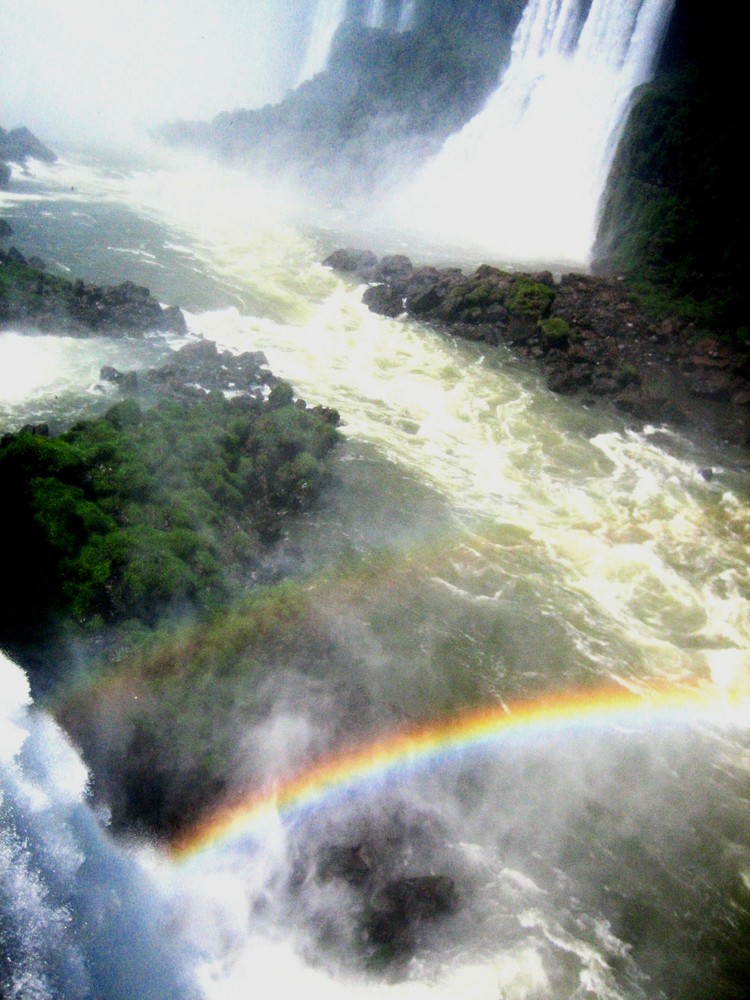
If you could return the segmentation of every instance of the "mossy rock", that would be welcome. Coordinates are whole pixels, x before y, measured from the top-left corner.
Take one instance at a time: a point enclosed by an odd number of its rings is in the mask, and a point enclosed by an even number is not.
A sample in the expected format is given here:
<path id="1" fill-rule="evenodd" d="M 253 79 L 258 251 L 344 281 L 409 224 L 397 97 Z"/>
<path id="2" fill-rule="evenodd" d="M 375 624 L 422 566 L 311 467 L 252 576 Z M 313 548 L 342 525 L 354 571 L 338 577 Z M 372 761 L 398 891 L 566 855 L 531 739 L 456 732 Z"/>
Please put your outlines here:
<path id="1" fill-rule="evenodd" d="M 551 317 L 540 321 L 539 328 L 541 332 L 550 346 L 562 347 L 566 345 L 570 338 L 571 329 L 569 323 L 561 317 Z"/>
<path id="2" fill-rule="evenodd" d="M 513 283 L 507 297 L 506 304 L 511 314 L 531 319 L 540 320 L 548 316 L 555 294 L 554 289 L 545 284 L 529 280 L 528 278 L 518 278 Z"/>

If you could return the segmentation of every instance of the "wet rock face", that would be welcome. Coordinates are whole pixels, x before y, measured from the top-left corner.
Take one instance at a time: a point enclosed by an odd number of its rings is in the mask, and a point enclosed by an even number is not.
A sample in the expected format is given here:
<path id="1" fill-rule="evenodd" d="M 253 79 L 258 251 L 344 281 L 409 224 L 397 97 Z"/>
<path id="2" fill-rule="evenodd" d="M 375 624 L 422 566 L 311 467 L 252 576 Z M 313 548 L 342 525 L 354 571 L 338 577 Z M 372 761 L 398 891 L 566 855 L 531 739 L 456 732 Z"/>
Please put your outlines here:
<path id="1" fill-rule="evenodd" d="M 621 281 L 583 274 L 567 274 L 557 284 L 549 272 L 525 273 L 507 272 L 485 264 L 468 276 L 453 268 L 416 267 L 401 254 L 377 259 L 370 251 L 338 250 L 323 263 L 370 284 L 362 299 L 373 312 L 390 317 L 407 314 L 432 323 L 463 339 L 510 347 L 514 354 L 542 366 L 548 387 L 555 393 L 580 397 L 586 403 L 597 401 L 613 406 L 639 424 L 668 422 L 709 432 L 728 443 L 750 446 L 750 361 L 747 352 L 700 336 L 681 320 L 654 322 L 632 302 Z"/>
<path id="2" fill-rule="evenodd" d="M 116 286 L 93 286 L 80 281 L 72 282 L 45 272 L 44 260 L 34 257 L 27 259 L 14 245 L 6 251 L 0 251 L 0 325 L 14 323 L 22 328 L 29 327 L 46 331 L 82 335 L 89 333 L 110 336 L 137 335 L 153 331 L 182 334 L 187 332 L 186 321 L 180 309 L 174 306 L 164 307 L 152 297 L 148 289 L 129 281 Z"/>
<path id="3" fill-rule="evenodd" d="M 30 158 L 49 163 L 53 162 L 57 159 L 56 155 L 50 150 L 28 129 L 23 126 L 9 131 L 0 127 L 0 189 L 8 188 L 12 175 L 10 163 L 23 164 Z"/>

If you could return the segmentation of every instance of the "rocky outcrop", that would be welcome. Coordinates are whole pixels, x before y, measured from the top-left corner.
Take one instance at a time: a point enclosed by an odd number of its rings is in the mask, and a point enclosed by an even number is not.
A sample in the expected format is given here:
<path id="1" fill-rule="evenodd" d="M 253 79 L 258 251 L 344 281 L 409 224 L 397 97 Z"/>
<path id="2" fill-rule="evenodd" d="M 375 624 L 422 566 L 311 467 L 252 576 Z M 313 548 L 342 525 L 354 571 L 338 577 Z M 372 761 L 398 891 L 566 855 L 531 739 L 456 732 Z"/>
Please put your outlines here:
<path id="1" fill-rule="evenodd" d="M 182 333 L 188 330 L 182 313 L 177 307 L 164 307 L 152 297 L 148 289 L 129 281 L 113 287 L 89 285 L 81 281 L 73 282 L 44 272 L 44 262 L 36 258 L 26 259 L 14 246 L 6 252 L 0 250 L 0 327 L 11 324 L 46 331 L 82 335 L 93 333 L 110 336 L 136 335 L 151 331 Z"/>
<path id="2" fill-rule="evenodd" d="M 23 126 L 9 131 L 0 128 L 0 188 L 6 188 L 10 181 L 12 174 L 10 163 L 25 164 L 28 159 L 34 159 L 49 163 L 53 162 L 57 159 L 56 155 L 50 150 L 28 129 Z"/>
<path id="3" fill-rule="evenodd" d="M 338 269 L 341 259 L 348 263 L 345 272 L 370 283 L 363 299 L 372 311 L 388 316 L 404 314 L 432 323 L 458 337 L 509 347 L 518 358 L 528 358 L 543 367 L 548 387 L 556 393 L 579 396 L 585 402 L 607 402 L 640 423 L 674 423 L 710 431 L 728 443 L 750 445 L 750 359 L 746 351 L 725 342 L 700 337 L 687 322 L 672 320 L 652 321 L 635 303 L 621 282 L 584 274 L 567 274 L 556 282 L 549 272 L 525 273 L 503 271 L 485 264 L 468 276 L 456 269 L 416 268 L 402 255 L 374 261 L 360 251 L 344 250 L 331 255 L 323 263 Z"/>

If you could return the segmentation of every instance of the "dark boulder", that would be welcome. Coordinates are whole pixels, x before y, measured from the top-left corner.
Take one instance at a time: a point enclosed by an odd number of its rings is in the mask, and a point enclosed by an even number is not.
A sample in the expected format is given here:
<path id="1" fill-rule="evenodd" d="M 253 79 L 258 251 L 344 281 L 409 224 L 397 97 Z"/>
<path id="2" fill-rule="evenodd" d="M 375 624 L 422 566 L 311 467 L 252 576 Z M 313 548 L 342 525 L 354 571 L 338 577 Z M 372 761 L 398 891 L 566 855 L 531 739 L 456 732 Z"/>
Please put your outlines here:
<path id="1" fill-rule="evenodd" d="M 21 433 L 32 434 L 30 435 L 45 437 L 49 437 L 50 435 L 49 427 L 47 423 L 39 423 L 37 424 L 26 424 L 21 429 Z"/>
<path id="2" fill-rule="evenodd" d="M 187 324 L 184 315 L 179 307 L 175 306 L 171 306 L 162 308 L 160 330 L 179 334 L 187 332 Z"/>
<path id="3" fill-rule="evenodd" d="M 19 264 L 23 266 L 28 266 L 28 261 L 15 246 L 11 246 L 4 256 L 5 261 L 12 264 Z"/>
<path id="4" fill-rule="evenodd" d="M 147 376 L 148 381 L 160 385 L 163 391 L 178 397 L 201 396 L 213 390 L 238 394 L 260 399 L 264 396 L 264 387 L 273 386 L 278 381 L 268 369 L 265 355 L 261 352 L 244 352 L 236 356 L 229 351 L 220 351 L 214 341 L 201 340 L 184 346 L 172 355 L 169 362 L 159 368 L 150 370 Z M 326 422 L 333 422 L 332 418 Z"/>
<path id="5" fill-rule="evenodd" d="M 345 273 L 352 273 L 369 280 L 378 264 L 378 257 L 369 250 L 347 248 L 336 250 L 323 261 L 323 265 Z"/>
<path id="6" fill-rule="evenodd" d="M 701 398 L 719 401 L 727 401 L 731 398 L 733 389 L 735 389 L 732 376 L 727 372 L 719 370 L 699 370 L 688 374 L 688 385 L 692 394 Z"/>
<path id="7" fill-rule="evenodd" d="M 44 145 L 28 128 L 20 127 L 6 132 L 0 128 L 0 160 L 24 163 L 26 159 L 31 158 L 50 163 L 55 162 L 57 158 L 55 154 Z"/>
<path id="8" fill-rule="evenodd" d="M 76 323 L 88 328 L 111 335 L 152 331 L 173 332 L 185 332 L 187 328 L 181 311 L 175 307 L 163 308 L 150 294 L 149 289 L 129 281 L 112 287 L 87 286 L 78 281 L 73 288 L 74 295 L 70 306 L 70 317 Z"/>
<path id="9" fill-rule="evenodd" d="M 373 273 L 373 281 L 389 284 L 405 290 L 414 270 L 411 260 L 405 255 L 397 254 L 383 257 Z"/>
<path id="10" fill-rule="evenodd" d="M 9 223 L 5 219 L 0 219 L 0 238 L 4 239 L 9 237 L 13 234 L 13 230 Z M 1 185 L 1 177 L 0 179 L 0 187 Z"/>
<path id="11" fill-rule="evenodd" d="M 100 371 L 100 381 L 116 384 L 123 392 L 132 393 L 137 392 L 139 385 L 137 372 L 134 371 L 122 372 L 111 366 L 103 366 Z"/>
<path id="12" fill-rule="evenodd" d="M 403 296 L 391 286 L 386 284 L 378 284 L 369 287 L 365 292 L 362 300 L 372 312 L 389 317 L 396 317 L 405 311 Z"/>

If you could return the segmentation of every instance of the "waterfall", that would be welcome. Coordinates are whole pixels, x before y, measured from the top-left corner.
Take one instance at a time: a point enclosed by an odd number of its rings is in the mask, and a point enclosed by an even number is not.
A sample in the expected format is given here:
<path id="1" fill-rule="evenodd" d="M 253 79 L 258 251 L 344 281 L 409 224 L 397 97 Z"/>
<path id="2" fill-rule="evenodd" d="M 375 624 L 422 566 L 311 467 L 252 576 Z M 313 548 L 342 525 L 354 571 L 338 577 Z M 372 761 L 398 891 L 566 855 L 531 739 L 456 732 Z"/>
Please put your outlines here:
<path id="1" fill-rule="evenodd" d="M 318 0 L 314 14 L 304 59 L 297 81 L 297 86 L 320 72 L 325 68 L 333 38 L 346 13 L 347 0 Z"/>
<path id="2" fill-rule="evenodd" d="M 368 8 L 365 22 L 368 27 L 375 28 L 381 28 L 384 26 L 385 14 L 385 9 L 386 5 L 385 0 L 370 0 Z"/>
<path id="3" fill-rule="evenodd" d="M 22 1000 L 85 1000 L 97 996 L 146 996 L 161 1000 L 177 996 L 190 1000 L 198 995 L 191 985 L 193 960 L 183 949 L 170 945 L 165 929 L 175 917 L 144 869 L 107 836 L 86 801 L 88 773 L 79 755 L 55 723 L 32 705 L 24 672 L 0 653 L 0 913 L 0 996 Z"/>
<path id="4" fill-rule="evenodd" d="M 401 5 L 398 23 L 398 32 L 404 32 L 410 30 L 414 27 L 416 16 L 416 0 L 404 0 Z"/>
<path id="5" fill-rule="evenodd" d="M 446 144 L 395 203 L 400 222 L 450 240 L 488 249 L 500 257 L 518 260 L 557 260 L 581 264 L 587 261 L 595 234 L 599 202 L 634 89 L 650 77 L 675 0 L 591 0 L 546 0 L 530 0 L 513 39 L 510 64 L 485 108 Z"/>
<path id="6" fill-rule="evenodd" d="M 368 0 L 365 10 L 363 22 L 367 27 L 377 29 L 385 29 L 400 32 L 409 30 L 414 26 L 416 11 L 416 0 Z"/>

